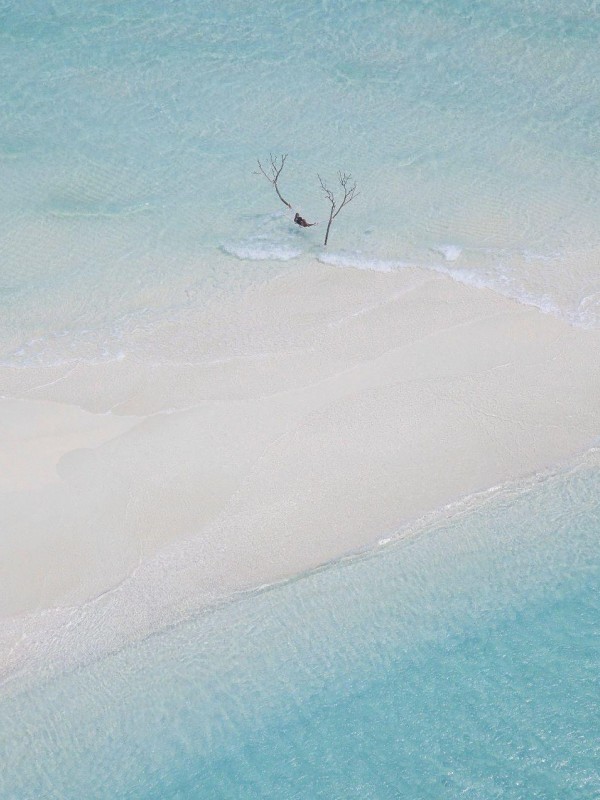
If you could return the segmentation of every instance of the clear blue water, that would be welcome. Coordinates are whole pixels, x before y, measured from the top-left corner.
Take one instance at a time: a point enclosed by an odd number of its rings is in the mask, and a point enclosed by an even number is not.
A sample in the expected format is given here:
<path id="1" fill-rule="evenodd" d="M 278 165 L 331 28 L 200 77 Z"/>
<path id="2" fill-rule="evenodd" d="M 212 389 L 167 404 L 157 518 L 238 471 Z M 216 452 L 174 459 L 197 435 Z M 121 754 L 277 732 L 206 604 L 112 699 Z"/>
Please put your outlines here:
<path id="1" fill-rule="evenodd" d="M 190 1 L 0 0 L 0 364 L 23 367 L 76 359 L 112 359 L 134 347 L 127 334 L 139 324 L 161 323 L 181 309 L 292 268 L 300 255 L 376 269 L 411 263 L 447 271 L 456 279 L 486 285 L 584 326 L 600 325 L 600 10 L 595 0 L 418 0 Z M 600 796 L 598 672 L 600 470 L 592 464 L 484 503 L 452 522 L 394 546 L 230 603 L 104 659 L 0 701 L 0 797 L 12 800 L 39 798 L 503 798 L 582 800 Z M 285 189 L 310 220 L 326 213 L 315 179 L 345 168 L 356 176 L 362 196 L 338 218 L 327 254 L 322 252 L 320 228 L 302 231 L 289 224 L 267 183 L 253 175 L 255 158 L 271 151 L 290 153 Z"/>
<path id="2" fill-rule="evenodd" d="M 315 172 L 331 180 L 340 167 L 355 174 L 362 195 L 337 220 L 328 255 L 363 265 L 415 263 L 448 270 L 458 279 L 482 283 L 585 325 L 598 325 L 600 233 L 600 13 L 595 0 L 547 0 L 476 2 L 403 0 L 270 2 L 133 0 L 129 2 L 4 0 L 0 5 L 0 165 L 3 191 L 0 200 L 0 300 L 4 323 L 0 332 L 0 360 L 16 365 L 75 357 L 108 358 L 127 349 L 127 319 L 161 320 L 193 295 L 198 299 L 282 271 L 297 254 L 321 255 L 322 228 L 302 231 L 290 224 L 269 185 L 254 175 L 255 159 L 272 151 L 290 153 L 284 186 L 294 204 L 312 221 L 326 215 Z"/>
<path id="3" fill-rule="evenodd" d="M 600 523 L 599 467 L 597 458 L 521 491 L 506 492 L 481 503 L 453 521 L 435 525 L 415 537 L 264 592 L 248 595 L 106 658 L 6 700 L 0 706 L 0 734 L 4 763 L 0 781 L 1 798 L 278 798 L 528 798 L 589 800 L 600 795 L 599 687 Z"/>

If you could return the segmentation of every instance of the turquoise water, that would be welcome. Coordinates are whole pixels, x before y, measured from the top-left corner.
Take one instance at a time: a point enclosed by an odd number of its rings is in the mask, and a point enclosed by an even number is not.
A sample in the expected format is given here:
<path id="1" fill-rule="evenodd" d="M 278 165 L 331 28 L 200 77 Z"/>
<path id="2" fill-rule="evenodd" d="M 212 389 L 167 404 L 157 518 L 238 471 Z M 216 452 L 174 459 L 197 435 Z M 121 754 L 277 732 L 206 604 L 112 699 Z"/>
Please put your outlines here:
<path id="1" fill-rule="evenodd" d="M 303 231 L 291 224 L 267 182 L 253 175 L 255 160 L 272 150 L 291 154 L 283 185 L 294 204 L 311 220 L 324 218 L 327 210 L 318 190 L 316 171 L 331 181 L 340 167 L 355 174 L 362 195 L 338 217 L 327 257 L 339 263 L 398 268 L 409 262 L 449 271 L 457 279 L 487 285 L 585 325 L 598 325 L 600 233 L 600 15 L 596 2 L 411 0 L 292 2 L 99 2 L 5 0 L 0 5 L 0 103 L 4 117 L 0 139 L 0 300 L 4 322 L 0 339 L 1 361 L 17 365 L 77 358 L 111 358 L 128 351 L 128 330 L 140 319 L 147 325 L 172 314 L 182 305 L 289 268 L 299 253 L 321 256 L 322 227 Z"/>
<path id="2" fill-rule="evenodd" d="M 599 692 L 600 522 L 599 467 L 597 458 L 526 489 L 499 493 L 449 522 L 436 524 L 415 537 L 264 592 L 249 595 L 0 704 L 0 737 L 4 758 L 0 789 L 1 798 L 292 798 L 536 798 L 568 800 L 600 796 Z"/>
<path id="3" fill-rule="evenodd" d="M 188 308 L 290 269 L 302 255 L 350 268 L 397 269 L 413 263 L 501 292 L 583 326 L 600 326 L 600 11 L 595 0 L 464 0 L 338 0 L 274 2 L 0 0 L 0 365 L 35 366 L 67 361 L 116 359 L 135 348 L 135 329 L 162 323 Z M 264 592 L 248 595 L 105 658 L 0 701 L 0 797 L 5 798 L 436 798 L 591 798 L 600 796 L 598 737 L 600 472 L 595 460 L 524 490 L 507 491 L 411 539 Z M 327 213 L 316 182 L 317 170 L 331 181 L 339 167 L 355 174 L 362 195 L 338 217 L 327 253 L 321 247 L 322 227 L 303 231 L 291 224 L 267 183 L 253 174 L 256 159 L 271 151 L 290 153 L 284 188 L 296 206 L 312 221 Z M 136 357 L 162 361 L 163 352 L 144 351 Z"/>

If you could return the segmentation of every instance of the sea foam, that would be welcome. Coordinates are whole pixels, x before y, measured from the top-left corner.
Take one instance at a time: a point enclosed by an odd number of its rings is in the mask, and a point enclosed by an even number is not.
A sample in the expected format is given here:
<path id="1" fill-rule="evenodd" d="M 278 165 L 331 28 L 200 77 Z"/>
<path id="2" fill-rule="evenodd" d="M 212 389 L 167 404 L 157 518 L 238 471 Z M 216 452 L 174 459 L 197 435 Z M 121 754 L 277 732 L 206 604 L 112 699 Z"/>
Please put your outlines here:
<path id="1" fill-rule="evenodd" d="M 363 255 L 357 252 L 341 252 L 335 253 L 323 252 L 317 256 L 319 262 L 329 265 L 388 273 L 393 271 L 407 267 L 416 266 L 409 263 L 397 260 L 392 260 L 373 258 Z"/>
<path id="2" fill-rule="evenodd" d="M 434 248 L 434 251 L 439 253 L 444 256 L 445 260 L 449 262 L 453 262 L 459 259 L 462 253 L 462 248 L 451 244 L 449 244 Z"/>
<path id="3" fill-rule="evenodd" d="M 550 314 L 562 319 L 573 326 L 593 329 L 600 326 L 600 293 L 594 293 L 584 298 L 573 306 L 561 305 L 548 293 L 539 293 L 523 288 L 517 280 L 508 272 L 486 270 L 473 266 L 453 266 L 455 262 L 462 256 L 463 252 L 459 247 L 449 246 L 443 250 L 446 257 L 445 262 L 421 262 L 390 258 L 382 259 L 356 251 L 322 252 L 317 256 L 318 262 L 339 267 L 390 273 L 407 268 L 422 269 L 444 275 L 458 283 L 476 288 L 490 290 L 514 300 L 521 305 L 538 308 L 543 314 Z M 542 256 L 534 256 L 540 260 Z"/>
<path id="4" fill-rule="evenodd" d="M 303 253 L 302 249 L 281 244 L 277 242 L 266 239 L 254 239 L 242 242 L 225 244 L 221 247 L 224 252 L 241 260 L 262 261 L 288 261 L 299 257 Z"/>

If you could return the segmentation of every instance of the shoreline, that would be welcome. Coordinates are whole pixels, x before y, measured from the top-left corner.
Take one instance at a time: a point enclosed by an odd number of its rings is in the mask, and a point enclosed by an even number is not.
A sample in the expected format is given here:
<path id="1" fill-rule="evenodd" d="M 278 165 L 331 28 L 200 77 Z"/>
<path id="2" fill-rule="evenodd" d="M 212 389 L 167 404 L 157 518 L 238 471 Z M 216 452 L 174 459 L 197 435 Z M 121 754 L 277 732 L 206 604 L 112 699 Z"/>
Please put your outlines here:
<path id="1" fill-rule="evenodd" d="M 581 470 L 600 466 L 600 445 L 595 444 L 580 452 L 574 457 L 551 468 L 460 498 L 444 507 L 431 511 L 419 518 L 408 522 L 392 535 L 318 565 L 265 584 L 243 588 L 213 601 L 202 604 L 190 602 L 187 607 L 145 627 L 126 627 L 130 622 L 122 604 L 119 613 L 122 626 L 117 632 L 104 630 L 101 623 L 110 609 L 101 609 L 100 605 L 113 597 L 128 581 L 111 588 L 76 608 L 59 608 L 47 610 L 39 615 L 0 622 L 0 652 L 7 653 L 10 637 L 18 644 L 18 638 L 32 637 L 39 649 L 22 653 L 22 657 L 0 676 L 0 699 L 6 699 L 115 654 L 130 646 L 136 646 L 175 627 L 188 623 L 199 615 L 215 613 L 224 607 L 307 578 L 325 570 L 353 563 L 357 560 L 375 558 L 388 548 L 403 545 L 423 535 L 454 524 L 464 516 L 478 512 L 498 499 L 525 495 L 546 483 L 562 476 L 575 475 Z M 166 552 L 156 554 L 157 561 L 170 554 Z M 74 620 L 76 612 L 82 616 Z M 126 597 L 121 604 L 129 602 Z"/>
<path id="2" fill-rule="evenodd" d="M 308 261 L 299 269 L 245 291 L 243 296 L 140 333 L 135 342 L 181 360 L 161 365 L 140 358 L 66 368 L 62 377 L 32 367 L 19 376 L 0 368 L 10 398 L 0 401 L 11 412 L 9 432 L 1 434 L 10 485 L 0 485 L 0 501 L 8 511 L 10 534 L 3 547 L 5 597 L 0 617 L 0 662 L 6 683 L 61 654 L 66 628 L 79 651 L 90 654 L 90 636 L 104 653 L 244 590 L 285 580 L 375 546 L 385 537 L 456 501 L 551 469 L 593 446 L 599 432 L 600 332 L 580 329 L 498 295 L 416 269 L 387 273 L 342 269 Z M 86 628 L 84 609 L 97 607 L 95 624 Z M 40 630 L 53 617 L 57 623 L 47 640 Z M 119 604 L 118 595 L 124 585 L 133 591 Z"/>

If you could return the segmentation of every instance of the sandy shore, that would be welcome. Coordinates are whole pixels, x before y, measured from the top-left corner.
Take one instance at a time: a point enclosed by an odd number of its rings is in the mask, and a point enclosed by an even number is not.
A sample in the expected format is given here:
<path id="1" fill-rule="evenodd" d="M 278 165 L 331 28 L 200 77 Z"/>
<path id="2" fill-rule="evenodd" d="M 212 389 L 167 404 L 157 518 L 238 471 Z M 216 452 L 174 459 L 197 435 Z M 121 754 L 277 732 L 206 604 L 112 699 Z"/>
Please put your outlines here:
<path id="1" fill-rule="evenodd" d="M 105 364 L 0 370 L 0 505 L 5 526 L 0 545 L 0 661 L 7 675 L 51 645 L 40 632 L 40 619 L 52 634 L 53 648 L 61 649 L 60 632 L 78 623 L 82 642 L 85 614 L 96 615 L 89 628 L 104 648 L 145 632 L 190 610 L 239 590 L 278 580 L 379 541 L 410 521 L 462 497 L 551 466 L 588 446 L 600 433 L 600 332 L 583 330 L 484 290 L 460 285 L 443 276 L 412 269 L 386 274 L 306 262 L 297 271 L 200 311 L 190 310 L 156 328 L 134 332 L 126 359 Z"/>

